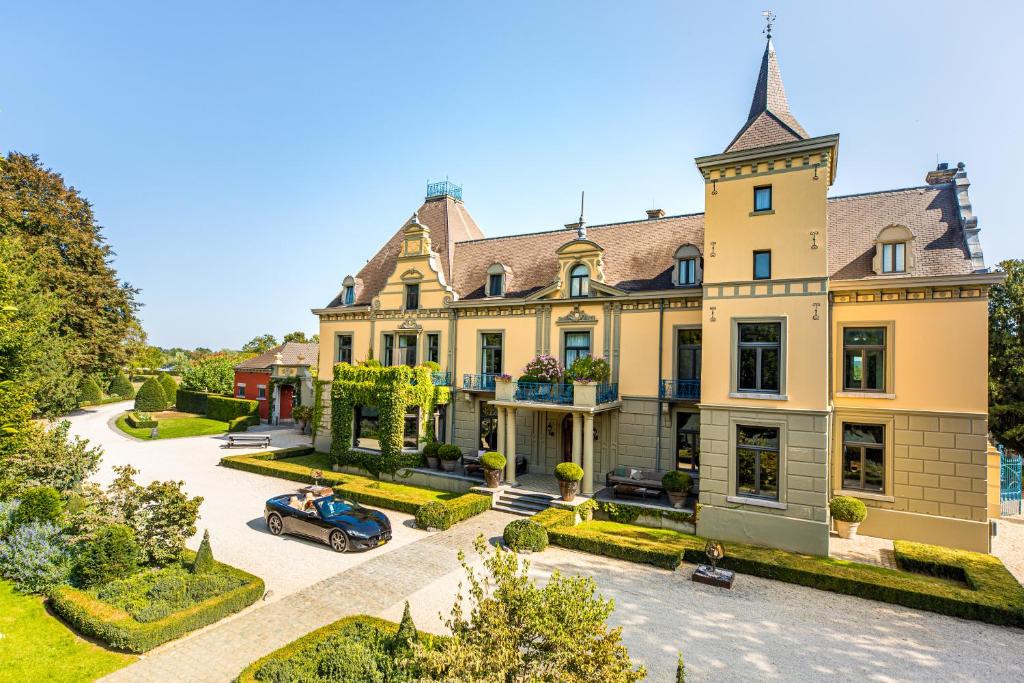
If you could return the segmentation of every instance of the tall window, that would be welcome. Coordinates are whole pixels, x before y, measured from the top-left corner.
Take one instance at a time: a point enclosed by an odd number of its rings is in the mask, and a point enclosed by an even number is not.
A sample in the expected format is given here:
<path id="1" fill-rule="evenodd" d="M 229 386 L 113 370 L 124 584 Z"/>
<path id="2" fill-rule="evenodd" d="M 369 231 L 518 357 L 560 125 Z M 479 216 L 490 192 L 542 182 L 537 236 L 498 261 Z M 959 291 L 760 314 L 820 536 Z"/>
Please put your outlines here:
<path id="1" fill-rule="evenodd" d="M 584 265 L 580 264 L 573 267 L 570 272 L 570 296 L 574 298 L 589 296 L 589 273 L 588 268 Z"/>
<path id="2" fill-rule="evenodd" d="M 738 495 L 778 500 L 779 462 L 779 429 L 773 427 L 737 426 L 736 452 L 737 462 L 737 473 L 736 490 Z"/>
<path id="3" fill-rule="evenodd" d="M 236 397 L 241 398 L 245 398 L 245 389 L 246 385 L 241 383 L 237 385 Z"/>
<path id="4" fill-rule="evenodd" d="M 582 332 L 566 332 L 565 337 L 565 347 L 564 362 L 567 369 L 579 358 L 591 355 L 590 331 L 584 331 Z"/>
<path id="5" fill-rule="evenodd" d="M 266 385 L 258 385 L 257 390 L 257 400 L 266 400 Z"/>
<path id="6" fill-rule="evenodd" d="M 344 287 L 343 301 L 344 305 L 353 305 L 355 297 L 354 296 L 354 286 L 349 285 Z"/>
<path id="7" fill-rule="evenodd" d="M 677 276 L 679 285 L 683 286 L 696 284 L 696 257 L 678 259 L 678 269 Z"/>
<path id="8" fill-rule="evenodd" d="M 383 341 L 384 345 L 383 352 L 383 366 L 390 366 L 394 365 L 394 336 L 389 334 L 384 336 Z"/>
<path id="9" fill-rule="evenodd" d="M 500 273 L 494 273 L 489 275 L 488 280 L 488 296 L 496 297 L 503 295 L 503 291 L 504 275 Z"/>
<path id="10" fill-rule="evenodd" d="M 405 284 L 405 310 L 415 310 L 419 308 L 419 284 Z"/>
<path id="11" fill-rule="evenodd" d="M 482 333 L 481 338 L 481 374 L 502 374 L 502 333 Z"/>
<path id="12" fill-rule="evenodd" d="M 485 451 L 492 451 L 497 449 L 497 408 L 490 404 L 483 401 L 480 402 L 479 425 L 479 449 Z"/>
<path id="13" fill-rule="evenodd" d="M 901 242 L 895 243 L 886 243 L 882 245 L 882 273 L 898 273 L 905 272 L 905 255 L 906 243 Z"/>
<path id="14" fill-rule="evenodd" d="M 884 425 L 843 424 L 842 488 L 846 489 L 879 492 L 884 491 Z"/>
<path id="15" fill-rule="evenodd" d="M 753 251 L 753 279 L 771 279 L 771 250 Z"/>
<path id="16" fill-rule="evenodd" d="M 355 406 L 355 428 L 353 436 L 353 447 L 374 450 L 380 450 L 379 411 L 375 406 Z"/>
<path id="17" fill-rule="evenodd" d="M 761 186 L 754 188 L 754 211 L 767 211 L 772 209 L 772 186 Z"/>
<path id="18" fill-rule="evenodd" d="M 737 325 L 739 340 L 738 344 L 737 391 L 742 392 L 769 393 L 780 393 L 781 379 L 781 322 L 765 322 L 763 323 L 741 323 Z"/>
<path id="19" fill-rule="evenodd" d="M 402 334 L 398 336 L 398 354 L 397 365 L 406 365 L 413 368 L 417 363 L 417 336 L 414 334 Z"/>
<path id="20" fill-rule="evenodd" d="M 679 412 L 677 416 L 676 448 L 677 454 L 676 468 L 696 472 L 699 468 L 699 461 L 700 455 L 699 448 L 700 414 Z"/>
<path id="21" fill-rule="evenodd" d="M 439 334 L 437 333 L 427 333 L 426 358 L 425 360 L 436 363 L 440 363 Z"/>
<path id="22" fill-rule="evenodd" d="M 338 335 L 337 362 L 352 363 L 352 335 Z"/>
<path id="23" fill-rule="evenodd" d="M 851 391 L 880 392 L 885 391 L 885 337 L 886 329 L 882 327 L 871 327 L 869 328 L 845 328 L 843 333 L 844 349 L 844 389 Z"/>
<path id="24" fill-rule="evenodd" d="M 408 449 L 417 449 L 419 445 L 419 426 L 420 410 L 418 406 L 414 406 L 407 409 L 404 418 L 403 443 L 403 448 Z"/>
<path id="25" fill-rule="evenodd" d="M 701 367 L 701 349 L 702 331 L 698 329 L 680 329 L 677 334 L 677 365 L 676 379 L 681 380 L 699 380 Z"/>

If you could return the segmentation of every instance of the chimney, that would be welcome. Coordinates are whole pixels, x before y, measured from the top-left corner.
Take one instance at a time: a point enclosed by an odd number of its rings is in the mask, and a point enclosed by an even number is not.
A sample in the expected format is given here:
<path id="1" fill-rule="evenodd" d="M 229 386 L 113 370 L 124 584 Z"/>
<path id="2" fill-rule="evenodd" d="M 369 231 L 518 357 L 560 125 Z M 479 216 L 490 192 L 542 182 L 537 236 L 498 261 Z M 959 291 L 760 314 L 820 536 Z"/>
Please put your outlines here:
<path id="1" fill-rule="evenodd" d="M 661 209 L 649 209 L 645 211 L 649 220 L 661 218 L 665 216 L 665 211 Z"/>
<path id="2" fill-rule="evenodd" d="M 950 169 L 948 163 L 938 163 L 936 169 L 927 173 L 925 180 L 928 185 L 935 185 L 947 183 L 953 180 L 957 173 L 964 168 L 963 162 L 959 163 L 955 169 Z"/>

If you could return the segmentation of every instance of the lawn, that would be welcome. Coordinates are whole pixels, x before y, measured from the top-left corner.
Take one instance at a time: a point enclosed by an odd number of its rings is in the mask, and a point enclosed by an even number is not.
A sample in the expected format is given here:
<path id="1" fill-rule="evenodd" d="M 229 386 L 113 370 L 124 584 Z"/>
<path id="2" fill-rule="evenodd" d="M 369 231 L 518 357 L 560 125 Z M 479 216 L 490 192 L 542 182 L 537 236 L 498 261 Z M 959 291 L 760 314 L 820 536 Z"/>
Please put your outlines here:
<path id="1" fill-rule="evenodd" d="M 92 681 L 127 665 L 136 660 L 134 656 L 112 652 L 79 637 L 59 620 L 46 612 L 41 597 L 16 593 L 10 583 L 0 580 L 0 682 L 51 681 Z"/>
<path id="2" fill-rule="evenodd" d="M 211 435 L 227 433 L 229 423 L 195 415 L 168 411 L 153 414 L 154 419 L 158 420 L 159 425 L 158 429 L 159 439 L 165 439 Z M 137 428 L 130 427 L 126 421 L 127 415 L 123 415 L 116 420 L 117 427 L 125 433 L 139 439 L 150 440 L 150 427 Z"/>

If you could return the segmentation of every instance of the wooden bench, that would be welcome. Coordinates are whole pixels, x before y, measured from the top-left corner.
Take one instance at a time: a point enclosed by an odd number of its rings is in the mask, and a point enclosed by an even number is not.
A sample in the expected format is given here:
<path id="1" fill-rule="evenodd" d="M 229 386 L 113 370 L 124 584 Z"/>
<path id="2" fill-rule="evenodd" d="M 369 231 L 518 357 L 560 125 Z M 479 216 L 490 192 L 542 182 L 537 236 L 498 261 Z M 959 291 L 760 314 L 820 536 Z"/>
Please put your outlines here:
<path id="1" fill-rule="evenodd" d="M 269 447 L 271 440 L 270 436 L 242 435 L 228 435 L 228 442 L 226 447 L 230 448 L 237 447 Z"/>

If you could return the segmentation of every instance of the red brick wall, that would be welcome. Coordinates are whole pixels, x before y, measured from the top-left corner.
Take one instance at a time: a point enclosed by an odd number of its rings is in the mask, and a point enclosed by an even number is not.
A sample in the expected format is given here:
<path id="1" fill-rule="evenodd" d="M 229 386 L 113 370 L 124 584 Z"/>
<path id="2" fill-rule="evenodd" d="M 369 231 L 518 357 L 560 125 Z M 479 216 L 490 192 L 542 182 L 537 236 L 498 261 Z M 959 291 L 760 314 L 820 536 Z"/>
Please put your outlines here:
<path id="1" fill-rule="evenodd" d="M 270 376 L 269 372 L 264 372 L 240 371 L 236 370 L 233 389 L 233 395 L 237 398 L 244 398 L 252 400 L 259 400 L 259 413 L 261 419 L 266 420 L 269 418 L 269 407 L 270 389 L 269 382 Z M 259 399 L 258 388 L 261 385 L 266 387 L 264 400 Z M 245 384 L 244 396 L 241 396 L 238 391 L 239 384 Z"/>

